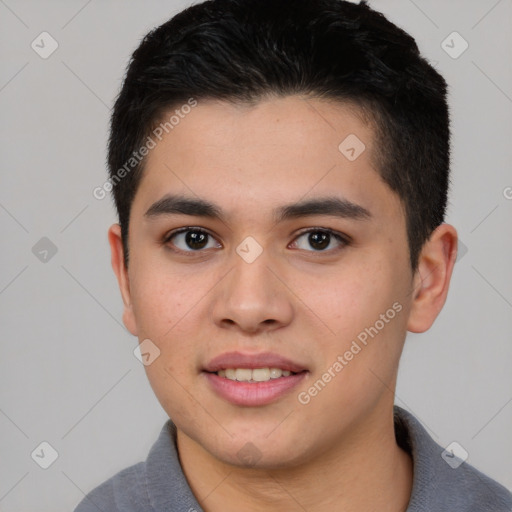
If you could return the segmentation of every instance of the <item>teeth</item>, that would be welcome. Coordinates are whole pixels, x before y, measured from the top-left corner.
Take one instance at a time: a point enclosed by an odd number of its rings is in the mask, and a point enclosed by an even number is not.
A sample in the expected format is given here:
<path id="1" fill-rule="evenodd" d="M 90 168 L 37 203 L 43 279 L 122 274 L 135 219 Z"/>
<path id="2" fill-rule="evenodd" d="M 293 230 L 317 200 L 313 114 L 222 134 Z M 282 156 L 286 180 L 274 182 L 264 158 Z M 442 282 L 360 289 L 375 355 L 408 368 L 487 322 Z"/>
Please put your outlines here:
<path id="1" fill-rule="evenodd" d="M 256 369 L 252 370 L 252 380 L 259 382 L 269 381 L 271 377 L 269 368 L 263 368 L 261 369 Z"/>
<path id="2" fill-rule="evenodd" d="M 253 369 L 238 368 L 232 369 L 219 370 L 216 375 L 232 380 L 247 382 L 263 382 L 282 377 L 287 377 L 291 375 L 291 372 L 287 370 L 283 370 L 279 368 L 261 368 Z"/>
<path id="3" fill-rule="evenodd" d="M 272 368 L 268 371 L 270 371 L 270 378 L 277 378 L 281 376 L 282 374 L 282 370 L 278 368 Z"/>
<path id="4" fill-rule="evenodd" d="M 251 380 L 252 376 L 252 370 L 250 369 L 236 369 L 235 372 L 235 377 L 237 381 L 247 381 Z"/>

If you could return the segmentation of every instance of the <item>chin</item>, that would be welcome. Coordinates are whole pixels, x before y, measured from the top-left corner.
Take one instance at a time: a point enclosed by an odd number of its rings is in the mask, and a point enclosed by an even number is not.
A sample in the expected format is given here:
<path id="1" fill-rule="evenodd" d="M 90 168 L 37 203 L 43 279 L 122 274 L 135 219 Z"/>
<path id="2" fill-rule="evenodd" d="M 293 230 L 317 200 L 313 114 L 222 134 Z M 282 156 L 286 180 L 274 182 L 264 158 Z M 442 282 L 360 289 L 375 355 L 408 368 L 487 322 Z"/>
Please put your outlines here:
<path id="1" fill-rule="evenodd" d="M 241 448 L 236 447 L 227 451 L 211 454 L 217 459 L 225 463 L 239 468 L 259 470 L 273 470 L 289 468 L 300 464 L 302 458 L 302 454 L 296 452 L 292 453 L 289 447 L 285 447 L 277 450 L 275 446 L 268 444 L 265 446 L 258 446 L 251 441 L 247 441 Z"/>
<path id="2" fill-rule="evenodd" d="M 217 445 L 211 445 L 211 439 L 199 439 L 204 448 L 219 460 L 227 464 L 242 468 L 267 469 L 278 469 L 296 466 L 307 459 L 308 447 L 303 445 L 304 432 L 291 433 L 284 430 L 277 435 L 275 431 L 269 435 L 275 428 L 275 422 L 270 429 L 267 425 L 260 429 L 247 432 L 243 435 L 239 434 L 232 437 L 225 436 Z M 232 433 L 235 429 L 227 429 Z"/>

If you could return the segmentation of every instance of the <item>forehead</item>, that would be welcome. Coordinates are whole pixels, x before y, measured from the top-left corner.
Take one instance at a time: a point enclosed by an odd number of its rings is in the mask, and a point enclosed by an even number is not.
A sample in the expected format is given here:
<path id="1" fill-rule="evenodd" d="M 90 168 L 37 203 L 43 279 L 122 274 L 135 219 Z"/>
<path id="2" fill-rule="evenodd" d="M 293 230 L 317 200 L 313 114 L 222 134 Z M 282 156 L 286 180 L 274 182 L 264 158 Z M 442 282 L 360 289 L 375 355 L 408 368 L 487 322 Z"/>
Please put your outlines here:
<path id="1" fill-rule="evenodd" d="M 380 209 L 391 203 L 398 203 L 398 197 L 384 184 L 374 166 L 375 141 L 372 127 L 354 106 L 340 103 L 296 96 L 263 100 L 253 106 L 216 101 L 201 101 L 162 135 L 160 140 L 147 156 L 144 172 L 135 201 L 142 211 L 164 195 L 178 193 L 205 198 L 222 205 L 227 215 L 243 206 L 245 212 L 258 215 L 279 205 L 316 195 L 330 195 L 334 192 L 351 201 Z"/>

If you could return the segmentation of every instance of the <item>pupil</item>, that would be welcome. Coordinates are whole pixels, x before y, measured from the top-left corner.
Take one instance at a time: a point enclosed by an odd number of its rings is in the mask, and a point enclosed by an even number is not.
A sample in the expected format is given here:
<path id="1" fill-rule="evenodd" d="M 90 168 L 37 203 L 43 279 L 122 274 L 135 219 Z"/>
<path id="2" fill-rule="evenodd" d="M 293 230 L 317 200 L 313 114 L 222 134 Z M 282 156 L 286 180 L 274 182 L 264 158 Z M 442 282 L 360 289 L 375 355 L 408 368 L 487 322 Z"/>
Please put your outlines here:
<path id="1" fill-rule="evenodd" d="M 309 239 L 311 246 L 316 249 L 323 249 L 329 245 L 329 241 L 330 235 L 327 233 L 317 232 L 315 232 L 310 234 Z"/>
<path id="2" fill-rule="evenodd" d="M 187 232 L 186 238 L 186 242 L 189 247 L 193 249 L 201 249 L 205 244 L 206 246 L 207 235 L 206 233 L 198 232 L 192 232 Z"/>

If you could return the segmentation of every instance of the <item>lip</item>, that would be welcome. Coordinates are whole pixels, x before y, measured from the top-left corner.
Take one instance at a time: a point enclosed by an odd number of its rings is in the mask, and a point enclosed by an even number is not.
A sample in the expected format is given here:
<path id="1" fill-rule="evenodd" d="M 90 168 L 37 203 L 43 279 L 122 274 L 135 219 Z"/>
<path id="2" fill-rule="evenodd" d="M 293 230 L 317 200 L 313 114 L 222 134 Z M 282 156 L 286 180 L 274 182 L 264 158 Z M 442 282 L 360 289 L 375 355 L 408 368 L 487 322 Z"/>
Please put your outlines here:
<path id="1" fill-rule="evenodd" d="M 251 383 L 231 380 L 227 378 L 218 376 L 216 373 L 203 372 L 203 373 L 214 392 L 221 397 L 234 405 L 250 407 L 263 406 L 277 401 L 300 383 L 304 379 L 308 372 L 303 370 L 302 372 L 285 377 L 281 377 L 264 382 L 259 382 Z"/>
<path id="2" fill-rule="evenodd" d="M 252 407 L 270 404 L 278 400 L 299 384 L 309 373 L 305 367 L 282 356 L 268 352 L 256 354 L 245 354 L 238 352 L 228 352 L 220 355 L 211 360 L 205 367 L 202 372 L 213 391 L 222 398 L 235 405 Z M 218 376 L 215 372 L 228 368 L 243 368 L 247 369 L 264 368 L 278 368 L 294 372 L 289 376 L 284 376 L 264 382 L 256 382 L 252 383 L 233 380 Z"/>
<path id="3" fill-rule="evenodd" d="M 307 368 L 280 355 L 268 352 L 253 354 L 246 354 L 239 352 L 227 352 L 212 359 L 203 369 L 204 371 L 214 373 L 220 370 L 231 368 L 242 368 L 246 369 L 267 368 L 278 368 L 295 373 L 303 372 Z"/>

